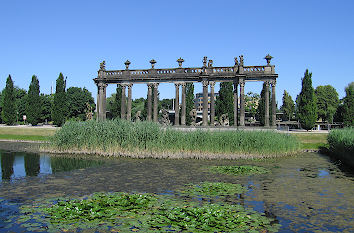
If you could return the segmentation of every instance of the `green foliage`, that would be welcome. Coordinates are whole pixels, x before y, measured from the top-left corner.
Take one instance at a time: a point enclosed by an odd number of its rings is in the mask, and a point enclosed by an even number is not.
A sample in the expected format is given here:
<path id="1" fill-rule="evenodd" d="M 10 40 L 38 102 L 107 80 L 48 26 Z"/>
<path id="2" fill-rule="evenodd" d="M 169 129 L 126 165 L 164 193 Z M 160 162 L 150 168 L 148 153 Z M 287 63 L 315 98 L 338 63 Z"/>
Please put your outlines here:
<path id="1" fill-rule="evenodd" d="M 95 105 L 94 100 L 91 93 L 85 88 L 73 87 L 71 87 L 67 89 L 67 102 L 69 107 L 68 110 L 68 114 L 67 118 L 70 119 L 70 118 L 74 118 L 78 119 L 82 121 L 86 120 L 87 103 L 91 106 L 93 110 L 95 109 Z"/>
<path id="2" fill-rule="evenodd" d="M 216 116 L 220 118 L 222 114 L 228 114 L 229 119 L 230 121 L 230 125 L 232 125 L 234 121 L 233 100 L 233 86 L 232 82 L 222 82 L 220 85 L 219 95 L 216 100 L 215 107 Z"/>
<path id="3" fill-rule="evenodd" d="M 282 104 L 281 109 L 283 113 L 283 120 L 291 120 L 292 117 L 294 112 L 295 112 L 295 105 L 293 100 L 292 99 L 292 98 L 286 90 L 284 90 L 283 99 L 282 97 L 283 105 Z"/>
<path id="4" fill-rule="evenodd" d="M 32 79 L 32 80 L 30 84 L 27 98 L 26 111 L 27 119 L 28 123 L 33 124 L 31 125 L 36 125 L 39 123 L 41 115 L 41 108 L 40 93 L 40 89 L 39 82 L 36 76 L 34 75 L 33 74 Z"/>
<path id="5" fill-rule="evenodd" d="M 262 167 L 253 166 L 247 165 L 243 165 L 245 166 L 214 166 L 210 168 L 212 172 L 213 171 L 219 173 L 235 175 L 244 175 L 263 174 L 269 172 L 269 170 Z"/>
<path id="6" fill-rule="evenodd" d="M 21 121 L 23 120 L 23 115 L 26 115 L 27 96 L 27 92 L 25 89 L 19 88 L 15 86 L 14 89 L 15 100 L 16 116 L 16 120 Z"/>
<path id="7" fill-rule="evenodd" d="M 205 131 L 201 131 L 185 132 L 172 129 L 163 129 L 157 124 L 149 122 L 138 122 L 134 123 L 122 120 L 115 120 L 99 122 L 92 121 L 86 122 L 68 122 L 59 130 L 55 134 L 51 140 L 51 147 L 56 150 L 62 151 L 79 150 L 90 152 L 92 151 L 111 154 L 116 153 L 130 153 L 135 154 L 139 152 L 147 154 L 162 153 L 180 153 L 205 154 L 253 154 L 262 155 L 294 152 L 299 149 L 300 144 L 293 136 L 285 134 L 268 131 L 223 131 L 219 132 Z"/>
<path id="8" fill-rule="evenodd" d="M 339 104 L 339 99 L 338 94 L 334 87 L 333 88 L 331 85 L 319 86 L 315 89 L 315 93 L 317 102 L 317 113 L 318 117 L 321 117 L 323 121 L 327 121 L 329 123 L 333 123 L 333 118 Z"/>
<path id="9" fill-rule="evenodd" d="M 347 127 L 349 128 L 331 130 L 329 134 L 327 139 L 329 146 L 329 150 L 332 154 L 341 159 L 343 159 L 347 162 L 353 166 L 354 166 L 354 128 L 352 127 Z"/>
<path id="10" fill-rule="evenodd" d="M 140 99 L 136 99 L 132 101 L 132 119 L 133 121 L 136 114 L 139 110 L 141 113 L 144 109 L 145 102 L 146 102 L 144 98 L 138 98 Z"/>
<path id="11" fill-rule="evenodd" d="M 187 125 L 191 125 L 192 121 L 192 119 L 189 113 L 194 108 L 194 84 L 192 83 L 187 83 L 186 86 L 186 123 Z"/>
<path id="12" fill-rule="evenodd" d="M 256 114 L 257 114 L 257 110 L 260 99 L 260 95 L 256 93 L 250 92 L 248 92 L 245 96 L 245 111 L 249 113 L 255 118 Z"/>
<path id="13" fill-rule="evenodd" d="M 15 97 L 14 92 L 13 82 L 10 75 L 9 75 L 6 82 L 6 86 L 3 93 L 4 97 L 3 98 L 2 117 L 3 122 L 8 125 L 12 125 L 15 123 L 16 119 L 16 118 Z"/>
<path id="14" fill-rule="evenodd" d="M 182 194 L 186 194 L 194 196 L 222 196 L 239 194 L 243 193 L 247 191 L 243 186 L 239 184 L 235 184 L 220 182 L 203 182 L 199 184 L 193 184 L 187 185 L 187 189 L 182 190 L 181 192 Z"/>
<path id="15" fill-rule="evenodd" d="M 352 82 L 345 88 L 346 96 L 344 97 L 343 110 L 343 121 L 344 125 L 349 126 L 354 126 L 354 82 Z"/>
<path id="16" fill-rule="evenodd" d="M 160 102 L 161 108 L 163 108 L 167 110 L 171 110 L 173 106 L 173 99 L 162 99 Z"/>
<path id="17" fill-rule="evenodd" d="M 312 86 L 312 73 L 309 73 L 308 69 L 306 69 L 304 76 L 302 80 L 302 89 L 296 100 L 296 107 L 297 117 L 303 129 L 309 130 L 313 128 L 317 119 L 317 111 L 316 98 L 313 87 Z"/>
<path id="18" fill-rule="evenodd" d="M 66 119 L 67 114 L 68 110 L 67 99 L 65 88 L 66 88 L 66 80 L 64 80 L 64 77 L 62 73 L 60 73 L 58 78 L 56 81 L 56 92 L 54 96 L 53 109 L 52 115 L 53 123 L 58 126 L 59 126 L 63 125 Z"/>
<path id="19" fill-rule="evenodd" d="M 119 84 L 118 86 L 117 84 L 116 93 L 112 94 L 111 97 L 107 98 L 106 103 L 107 101 L 107 111 L 109 111 L 110 112 L 113 119 L 116 118 L 120 118 L 121 116 L 121 102 L 122 92 L 122 88 Z"/>
<path id="20" fill-rule="evenodd" d="M 41 121 L 44 122 L 47 120 L 47 121 L 51 121 L 52 119 L 52 109 L 54 100 L 54 96 L 52 95 L 42 94 L 40 95 L 41 109 Z"/>
<path id="21" fill-rule="evenodd" d="M 89 230 L 123 232 L 133 231 L 150 232 L 163 232 L 167 231 L 188 232 L 257 232 L 261 231 L 276 232 L 279 228 L 279 224 L 273 224 L 271 219 L 252 210 L 244 208 L 240 205 L 202 203 L 203 205 L 193 202 L 186 202 L 171 199 L 165 196 L 146 194 L 110 193 L 96 193 L 91 196 L 78 199 L 65 199 L 54 201 L 49 200 L 42 202 L 38 201 L 32 206 L 22 206 L 20 211 L 24 214 L 17 221 L 21 226 L 34 231 L 42 231 L 43 227 L 48 231 L 74 231 Z"/>

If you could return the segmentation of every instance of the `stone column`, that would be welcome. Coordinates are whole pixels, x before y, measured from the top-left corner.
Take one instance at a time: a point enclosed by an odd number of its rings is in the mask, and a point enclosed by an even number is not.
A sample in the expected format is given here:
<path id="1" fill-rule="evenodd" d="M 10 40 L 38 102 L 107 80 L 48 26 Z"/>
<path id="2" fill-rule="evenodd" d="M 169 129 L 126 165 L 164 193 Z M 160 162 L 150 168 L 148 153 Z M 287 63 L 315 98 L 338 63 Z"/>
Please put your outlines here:
<path id="1" fill-rule="evenodd" d="M 238 81 L 235 81 L 234 84 L 234 126 L 237 126 L 238 124 Z"/>
<path id="2" fill-rule="evenodd" d="M 175 125 L 179 125 L 179 89 L 180 83 L 175 83 Z"/>
<path id="3" fill-rule="evenodd" d="M 269 81 L 265 81 L 265 88 L 266 86 L 265 95 L 265 118 L 264 125 L 265 127 L 269 127 Z"/>
<path id="4" fill-rule="evenodd" d="M 159 83 L 155 83 L 153 84 L 154 88 L 154 95 L 153 110 L 153 120 L 154 122 L 158 122 L 158 87 Z"/>
<path id="5" fill-rule="evenodd" d="M 207 126 L 208 124 L 208 86 L 209 82 L 205 80 L 203 82 L 202 80 L 203 88 L 203 120 L 202 124 L 203 126 Z"/>
<path id="6" fill-rule="evenodd" d="M 152 119 L 152 84 L 148 84 L 147 87 L 148 85 L 148 97 L 147 99 L 148 103 L 147 108 L 148 106 L 147 113 L 147 121 L 151 121 Z"/>
<path id="7" fill-rule="evenodd" d="M 276 126 L 276 99 L 275 92 L 276 80 L 272 80 L 271 82 L 272 88 L 272 126 Z"/>
<path id="8" fill-rule="evenodd" d="M 240 86 L 240 126 L 245 126 L 245 111 L 244 94 L 244 90 L 245 82 L 244 80 L 240 80 L 239 82 Z"/>
<path id="9" fill-rule="evenodd" d="M 97 86 L 98 86 L 98 120 L 105 120 L 106 118 L 106 90 L 107 84 L 103 82 L 99 82 Z"/>
<path id="10" fill-rule="evenodd" d="M 101 109 L 100 104 L 100 91 L 98 83 L 97 85 L 97 103 L 96 108 L 97 106 L 96 111 L 96 115 L 97 113 L 96 117 L 96 121 L 99 121 L 100 111 L 100 107 Z"/>
<path id="11" fill-rule="evenodd" d="M 186 83 L 182 83 L 181 86 L 182 84 L 182 98 L 181 115 L 181 125 L 186 125 Z"/>
<path id="12" fill-rule="evenodd" d="M 130 121 L 131 121 L 131 117 L 132 101 L 132 87 L 133 83 L 132 85 L 131 83 L 127 85 L 128 89 L 128 94 L 127 109 L 127 120 Z"/>
<path id="13" fill-rule="evenodd" d="M 126 119 L 126 86 L 128 85 L 124 84 L 120 84 L 121 88 L 122 88 L 121 99 L 121 119 Z"/>
<path id="14" fill-rule="evenodd" d="M 212 81 L 210 83 L 210 89 L 211 93 L 210 97 L 211 101 L 210 106 L 210 125 L 213 126 L 214 126 L 215 118 L 215 106 L 214 91 L 215 83 L 216 82 Z"/>

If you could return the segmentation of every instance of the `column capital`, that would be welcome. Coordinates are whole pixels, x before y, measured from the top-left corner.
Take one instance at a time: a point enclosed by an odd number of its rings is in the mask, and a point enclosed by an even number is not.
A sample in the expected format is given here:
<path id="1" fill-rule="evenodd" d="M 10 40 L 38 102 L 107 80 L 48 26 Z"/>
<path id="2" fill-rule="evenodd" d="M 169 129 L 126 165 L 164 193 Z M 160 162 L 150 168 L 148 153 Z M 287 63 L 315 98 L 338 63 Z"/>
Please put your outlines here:
<path id="1" fill-rule="evenodd" d="M 211 88 L 214 88 L 216 83 L 215 81 L 210 81 L 209 83 Z"/>
<path id="2" fill-rule="evenodd" d="M 274 86 L 276 85 L 276 80 L 274 79 L 275 80 L 271 80 L 270 83 L 273 87 Z"/>
<path id="3" fill-rule="evenodd" d="M 152 88 L 154 84 L 153 83 L 149 83 L 147 84 L 148 88 L 148 89 L 152 89 Z"/>
<path id="4" fill-rule="evenodd" d="M 185 88 L 186 86 L 186 82 L 182 82 L 181 84 L 182 88 Z"/>
<path id="5" fill-rule="evenodd" d="M 202 83 L 203 87 L 205 87 L 209 85 L 209 81 L 205 80 L 203 80 Z"/>
<path id="6" fill-rule="evenodd" d="M 128 88 L 132 88 L 133 84 L 134 83 L 128 83 L 130 84 L 126 84 Z"/>
<path id="7" fill-rule="evenodd" d="M 181 84 L 182 83 L 176 82 L 174 84 L 177 89 Z"/>
<path id="8" fill-rule="evenodd" d="M 159 85 L 159 83 L 154 83 L 151 85 L 155 88 L 157 88 Z"/>
<path id="9" fill-rule="evenodd" d="M 270 84 L 270 81 L 268 80 L 263 82 L 265 83 L 265 84 L 268 88 Z"/>
<path id="10" fill-rule="evenodd" d="M 98 88 L 102 89 L 107 87 L 108 85 L 106 83 L 102 82 L 98 82 L 97 84 Z"/>

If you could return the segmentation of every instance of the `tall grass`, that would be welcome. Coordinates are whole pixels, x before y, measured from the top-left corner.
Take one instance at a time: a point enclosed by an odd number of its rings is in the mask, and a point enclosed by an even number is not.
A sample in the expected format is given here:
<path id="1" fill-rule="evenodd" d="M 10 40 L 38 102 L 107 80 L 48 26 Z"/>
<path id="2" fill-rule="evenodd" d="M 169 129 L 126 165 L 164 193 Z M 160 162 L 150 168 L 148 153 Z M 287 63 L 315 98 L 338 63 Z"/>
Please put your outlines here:
<path id="1" fill-rule="evenodd" d="M 333 130 L 328 134 L 328 138 L 329 150 L 331 154 L 340 159 L 347 164 L 354 167 L 354 127 L 349 127 L 351 128 L 337 129 Z"/>
<path id="2" fill-rule="evenodd" d="M 68 122 L 50 139 L 49 149 L 56 152 L 76 152 L 95 153 L 111 155 L 127 155 L 139 157 L 178 157 L 218 158 L 222 154 L 223 158 L 228 157 L 230 158 L 242 155 L 259 155 L 263 156 L 276 155 L 295 152 L 299 149 L 300 144 L 295 137 L 289 135 L 268 131 L 198 131 L 188 132 L 178 131 L 171 128 L 162 128 L 157 124 L 150 122 L 141 122 L 133 123 L 121 120 L 96 122 L 94 121 L 82 122 Z"/>

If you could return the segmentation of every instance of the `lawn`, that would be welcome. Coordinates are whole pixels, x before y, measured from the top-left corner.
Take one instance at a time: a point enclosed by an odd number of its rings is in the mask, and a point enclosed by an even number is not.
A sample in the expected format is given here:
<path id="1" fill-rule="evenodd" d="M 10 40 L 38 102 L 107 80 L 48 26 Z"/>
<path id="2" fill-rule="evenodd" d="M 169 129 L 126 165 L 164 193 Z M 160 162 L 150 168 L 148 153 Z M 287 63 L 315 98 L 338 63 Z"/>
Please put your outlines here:
<path id="1" fill-rule="evenodd" d="M 15 140 L 36 141 L 48 141 L 50 136 L 54 135 L 55 131 L 59 128 L 54 128 L 32 127 L 24 127 L 6 126 L 2 126 L 4 127 L 0 127 L 0 140 Z"/>
<path id="2" fill-rule="evenodd" d="M 321 147 L 325 147 L 328 145 L 327 140 L 328 133 L 294 133 L 293 135 L 297 137 L 301 143 L 302 150 L 303 149 L 320 149 Z"/>

